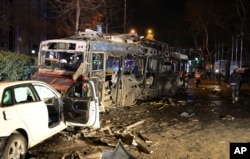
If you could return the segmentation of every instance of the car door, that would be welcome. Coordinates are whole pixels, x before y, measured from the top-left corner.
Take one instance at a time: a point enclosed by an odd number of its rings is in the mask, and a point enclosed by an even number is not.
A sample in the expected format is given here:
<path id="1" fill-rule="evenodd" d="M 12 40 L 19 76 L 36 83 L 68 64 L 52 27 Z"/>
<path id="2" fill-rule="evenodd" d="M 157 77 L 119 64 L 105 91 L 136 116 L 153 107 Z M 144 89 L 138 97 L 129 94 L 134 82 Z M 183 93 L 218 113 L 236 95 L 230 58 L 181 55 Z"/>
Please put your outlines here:
<path id="1" fill-rule="evenodd" d="M 63 109 L 65 121 L 68 126 L 72 126 L 91 127 L 98 128 L 100 127 L 99 114 L 99 100 L 96 94 L 95 87 L 93 81 L 80 81 L 73 84 L 66 93 L 64 100 L 64 105 Z"/>
<path id="2" fill-rule="evenodd" d="M 17 114 L 19 118 L 26 126 L 28 130 L 29 135 L 30 134 L 33 141 L 39 140 L 45 133 L 45 129 L 48 129 L 48 112 L 46 106 L 43 102 L 39 100 L 34 91 L 33 87 L 29 84 L 23 84 L 21 85 L 17 85 L 13 87 L 13 91 L 15 107 Z"/>

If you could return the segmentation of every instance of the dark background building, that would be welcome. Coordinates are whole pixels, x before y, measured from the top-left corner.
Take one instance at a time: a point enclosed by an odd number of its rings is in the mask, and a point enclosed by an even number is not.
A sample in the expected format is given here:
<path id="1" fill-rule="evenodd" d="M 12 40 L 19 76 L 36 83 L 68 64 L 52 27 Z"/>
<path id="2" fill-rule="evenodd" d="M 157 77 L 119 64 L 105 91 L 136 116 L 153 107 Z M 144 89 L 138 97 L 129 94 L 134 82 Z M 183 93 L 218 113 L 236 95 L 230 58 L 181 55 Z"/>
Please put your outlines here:
<path id="1" fill-rule="evenodd" d="M 46 0 L 40 0 L 36 1 L 32 0 L 3 0 L 0 4 L 0 15 L 1 19 L 0 28 L 0 50 L 13 51 L 11 52 L 23 53 L 28 55 L 32 55 L 32 51 L 37 51 L 40 40 L 46 39 L 47 31 L 47 7 Z"/>

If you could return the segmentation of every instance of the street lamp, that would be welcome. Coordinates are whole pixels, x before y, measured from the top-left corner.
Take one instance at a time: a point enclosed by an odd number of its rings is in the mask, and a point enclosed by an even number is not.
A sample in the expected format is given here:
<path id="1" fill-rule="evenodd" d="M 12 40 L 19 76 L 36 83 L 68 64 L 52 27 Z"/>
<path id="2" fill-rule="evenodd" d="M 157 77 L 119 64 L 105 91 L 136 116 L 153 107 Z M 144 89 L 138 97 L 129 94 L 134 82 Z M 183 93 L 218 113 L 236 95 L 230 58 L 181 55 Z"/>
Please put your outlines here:
<path id="1" fill-rule="evenodd" d="M 146 39 L 153 40 L 154 40 L 154 35 L 152 30 L 150 29 L 148 29 Z"/>
<path id="2" fill-rule="evenodd" d="M 126 28 L 127 14 L 126 16 L 127 12 L 127 0 L 124 0 L 124 25 L 123 23 L 124 27 L 123 30 L 124 28 L 124 34 L 126 32 Z"/>
<path id="3" fill-rule="evenodd" d="M 243 44 L 243 35 L 244 35 L 241 31 L 240 37 L 241 35 L 241 44 L 240 57 L 240 69 L 242 66 L 242 58 Z"/>
<path id="4" fill-rule="evenodd" d="M 242 65 L 242 57 L 243 43 L 243 35 L 244 35 L 241 31 L 241 34 L 237 35 L 236 34 L 235 47 L 235 52 L 236 56 L 235 54 L 236 62 L 237 67 L 238 65 L 238 60 L 237 62 L 238 58 L 237 60 L 238 54 L 238 40 L 240 40 L 240 57 L 239 66 L 241 69 Z"/>
<path id="5" fill-rule="evenodd" d="M 130 32 L 132 34 L 136 33 L 135 29 L 131 29 Z"/>

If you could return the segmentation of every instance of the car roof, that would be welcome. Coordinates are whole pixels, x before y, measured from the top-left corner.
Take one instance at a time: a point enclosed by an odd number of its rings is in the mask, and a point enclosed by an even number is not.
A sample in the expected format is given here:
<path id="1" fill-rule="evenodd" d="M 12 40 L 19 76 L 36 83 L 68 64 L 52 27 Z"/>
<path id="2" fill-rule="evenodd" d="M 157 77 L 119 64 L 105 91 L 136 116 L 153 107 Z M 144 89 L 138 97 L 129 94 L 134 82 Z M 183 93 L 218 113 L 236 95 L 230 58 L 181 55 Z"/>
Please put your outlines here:
<path id="1" fill-rule="evenodd" d="M 51 86 L 45 82 L 36 80 L 28 80 L 24 81 L 14 81 L 8 82 L 0 81 L 0 97 L 2 96 L 2 92 L 5 88 L 17 85 L 24 84 L 32 84 L 30 83 L 34 84 L 38 84 L 46 86 L 53 90 L 53 91 L 59 95 L 60 95 L 60 92 L 59 92 Z"/>
<path id="2" fill-rule="evenodd" d="M 45 82 L 33 80 L 27 80 L 25 81 L 15 81 L 7 82 L 1 81 L 0 83 L 0 87 L 6 87 L 4 88 L 11 86 L 22 84 L 34 83 L 38 83 L 47 85 L 49 85 L 45 83 Z"/>

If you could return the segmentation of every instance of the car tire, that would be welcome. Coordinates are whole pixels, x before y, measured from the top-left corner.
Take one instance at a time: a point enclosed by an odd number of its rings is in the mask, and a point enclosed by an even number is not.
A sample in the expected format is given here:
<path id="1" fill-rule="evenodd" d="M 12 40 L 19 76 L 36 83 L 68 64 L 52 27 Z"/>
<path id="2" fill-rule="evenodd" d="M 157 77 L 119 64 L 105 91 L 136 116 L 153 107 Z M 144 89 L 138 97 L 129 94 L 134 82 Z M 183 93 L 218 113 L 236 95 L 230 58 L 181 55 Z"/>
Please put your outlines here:
<path id="1" fill-rule="evenodd" d="M 27 142 L 25 138 L 20 134 L 12 134 L 7 140 L 5 144 L 4 149 L 2 154 L 2 158 L 7 159 L 17 158 L 21 159 L 25 159 L 25 158 L 27 151 Z"/>

